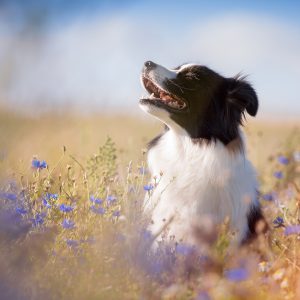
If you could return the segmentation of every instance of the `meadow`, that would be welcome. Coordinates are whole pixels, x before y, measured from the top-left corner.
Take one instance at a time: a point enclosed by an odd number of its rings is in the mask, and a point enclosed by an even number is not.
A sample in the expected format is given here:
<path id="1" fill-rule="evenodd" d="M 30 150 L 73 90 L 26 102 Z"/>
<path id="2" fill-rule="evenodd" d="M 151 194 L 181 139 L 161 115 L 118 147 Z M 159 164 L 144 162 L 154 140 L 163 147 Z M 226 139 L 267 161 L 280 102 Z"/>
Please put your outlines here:
<path id="1" fill-rule="evenodd" d="M 147 117 L 127 115 L 99 114 L 82 115 L 65 111 L 28 117 L 1 109 L 0 119 L 0 299 L 195 299 L 199 300 L 220 299 L 300 299 L 300 255 L 299 251 L 300 219 L 300 122 L 249 120 L 245 130 L 248 142 L 249 157 L 256 166 L 261 188 L 259 197 L 270 228 L 267 237 L 261 235 L 253 245 L 237 250 L 232 245 L 233 234 L 227 230 L 228 219 L 218 228 L 212 228 L 199 232 L 199 247 L 195 248 L 166 241 L 155 251 L 151 250 L 152 236 L 146 229 L 148 220 L 143 214 L 143 199 L 146 192 L 151 195 L 154 179 L 149 176 L 146 164 L 146 143 L 161 130 L 161 125 Z"/>

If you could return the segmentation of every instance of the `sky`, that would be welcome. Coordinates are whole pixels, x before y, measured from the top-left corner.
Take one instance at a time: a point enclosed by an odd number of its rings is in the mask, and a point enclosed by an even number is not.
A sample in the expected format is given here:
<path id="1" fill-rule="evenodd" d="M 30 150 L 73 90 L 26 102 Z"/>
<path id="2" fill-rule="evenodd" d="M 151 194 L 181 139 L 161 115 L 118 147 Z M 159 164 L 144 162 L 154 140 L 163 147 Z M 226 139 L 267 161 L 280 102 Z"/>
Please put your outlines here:
<path id="1" fill-rule="evenodd" d="M 78 108 L 82 111 L 126 110 L 133 111 L 138 108 L 138 100 L 144 92 L 141 86 L 139 78 L 144 61 L 150 60 L 171 68 L 186 62 L 195 62 L 209 67 L 226 77 L 231 77 L 240 72 L 246 75 L 255 88 L 260 99 L 260 116 L 300 117 L 300 99 L 298 88 L 300 81 L 300 1 L 155 1 L 112 1 L 78 0 L 68 1 L 0 0 L 0 103 L 18 109 L 38 112 L 58 108 Z"/>

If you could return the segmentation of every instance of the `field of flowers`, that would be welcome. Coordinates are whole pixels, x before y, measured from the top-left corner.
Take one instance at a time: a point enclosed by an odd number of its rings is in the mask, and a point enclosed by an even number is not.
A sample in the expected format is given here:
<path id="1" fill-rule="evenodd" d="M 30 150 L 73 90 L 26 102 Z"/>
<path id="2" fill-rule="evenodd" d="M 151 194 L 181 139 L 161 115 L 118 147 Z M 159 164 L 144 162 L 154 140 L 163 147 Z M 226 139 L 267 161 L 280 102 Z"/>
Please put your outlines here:
<path id="1" fill-rule="evenodd" d="M 251 246 L 237 250 L 231 245 L 232 235 L 227 229 L 228 220 L 219 228 L 207 227 L 199 232 L 199 245 L 195 248 L 166 241 L 156 250 L 151 249 L 152 237 L 146 228 L 148 220 L 142 213 L 144 193 L 151 193 L 157 179 L 150 178 L 145 163 L 145 145 L 159 130 L 160 126 L 146 119 L 118 116 L 99 115 L 82 117 L 64 113 L 30 118 L 7 112 L 0 113 L 0 299 L 195 299 L 199 300 L 220 299 L 300 299 L 300 133 L 300 124 L 252 121 L 245 130 L 248 138 L 250 156 L 257 169 L 261 187 L 260 198 L 270 229 L 267 237 L 262 236 Z"/>

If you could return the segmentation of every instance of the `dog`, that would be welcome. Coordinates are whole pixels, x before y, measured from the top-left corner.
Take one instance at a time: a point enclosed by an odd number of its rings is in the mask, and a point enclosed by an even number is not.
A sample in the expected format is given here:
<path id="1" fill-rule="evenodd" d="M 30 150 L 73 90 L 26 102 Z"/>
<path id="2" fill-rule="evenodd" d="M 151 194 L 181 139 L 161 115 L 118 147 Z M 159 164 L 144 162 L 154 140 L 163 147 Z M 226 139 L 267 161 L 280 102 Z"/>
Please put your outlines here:
<path id="1" fill-rule="evenodd" d="M 254 89 L 246 79 L 240 75 L 230 78 L 226 78 L 205 66 L 194 64 L 184 64 L 172 70 L 150 61 L 144 63 L 140 81 L 150 96 L 143 96 L 139 102 L 140 108 L 166 125 L 163 133 L 153 139 L 148 146 L 148 166 L 152 176 L 156 181 L 150 197 L 146 194 L 145 203 L 145 210 L 151 214 L 151 224 L 149 228 L 154 236 L 159 236 L 163 229 L 174 240 L 189 243 L 196 243 L 193 228 L 196 221 L 208 217 L 216 225 L 221 223 L 229 216 L 230 226 L 236 235 L 238 243 L 244 244 L 253 239 L 257 234 L 257 224 L 264 219 L 258 198 L 258 185 L 255 171 L 251 163 L 246 159 L 244 138 L 240 129 L 246 113 L 254 117 L 258 110 L 258 98 Z"/>

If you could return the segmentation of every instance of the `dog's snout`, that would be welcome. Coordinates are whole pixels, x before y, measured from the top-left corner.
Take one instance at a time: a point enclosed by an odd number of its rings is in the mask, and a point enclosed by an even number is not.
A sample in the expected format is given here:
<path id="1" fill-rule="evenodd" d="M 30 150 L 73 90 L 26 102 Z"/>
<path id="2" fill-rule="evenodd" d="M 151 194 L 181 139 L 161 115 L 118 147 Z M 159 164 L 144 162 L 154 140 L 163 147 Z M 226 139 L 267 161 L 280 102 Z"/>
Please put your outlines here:
<path id="1" fill-rule="evenodd" d="M 154 62 L 150 61 L 146 61 L 144 64 L 144 66 L 147 70 L 151 70 L 155 68 L 156 66 L 156 64 Z"/>

